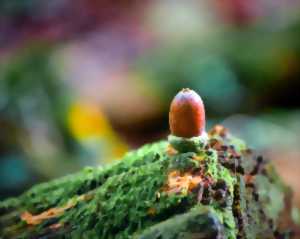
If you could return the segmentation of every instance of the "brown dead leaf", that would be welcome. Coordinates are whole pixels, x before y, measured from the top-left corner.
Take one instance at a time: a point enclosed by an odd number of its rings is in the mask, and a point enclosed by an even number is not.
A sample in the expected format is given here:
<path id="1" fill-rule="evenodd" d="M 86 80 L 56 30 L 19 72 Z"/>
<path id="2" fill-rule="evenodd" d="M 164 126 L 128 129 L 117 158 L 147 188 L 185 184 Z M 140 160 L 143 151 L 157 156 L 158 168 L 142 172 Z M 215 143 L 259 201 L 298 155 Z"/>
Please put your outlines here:
<path id="1" fill-rule="evenodd" d="M 150 208 L 149 208 L 147 212 L 148 214 L 149 215 L 154 216 L 156 213 L 156 209 L 152 207 Z"/>
<path id="2" fill-rule="evenodd" d="M 35 215 L 34 215 L 27 211 L 23 212 L 20 217 L 24 221 L 29 225 L 36 225 L 40 224 L 44 220 L 57 217 L 61 215 L 67 210 L 73 207 L 77 204 L 78 201 L 83 201 L 81 200 L 89 199 L 89 195 L 82 195 L 78 197 L 77 200 L 69 200 L 66 205 L 65 205 L 62 207 L 51 208 L 39 214 Z"/>
<path id="3" fill-rule="evenodd" d="M 220 125 L 216 125 L 207 133 L 211 136 L 216 135 L 218 135 L 222 137 L 226 137 L 226 136 L 228 133 L 228 128 L 227 130 L 224 126 Z"/>
<path id="4" fill-rule="evenodd" d="M 170 145 L 168 145 L 166 151 L 166 153 L 170 156 L 176 155 L 178 152 L 175 148 Z"/>
<path id="5" fill-rule="evenodd" d="M 170 193 L 190 192 L 192 190 L 202 181 L 202 179 L 201 175 L 194 175 L 189 172 L 184 173 L 182 174 L 178 171 L 175 170 L 175 171 L 170 172 L 168 176 L 168 181 L 166 186 L 164 189 L 165 192 Z"/>

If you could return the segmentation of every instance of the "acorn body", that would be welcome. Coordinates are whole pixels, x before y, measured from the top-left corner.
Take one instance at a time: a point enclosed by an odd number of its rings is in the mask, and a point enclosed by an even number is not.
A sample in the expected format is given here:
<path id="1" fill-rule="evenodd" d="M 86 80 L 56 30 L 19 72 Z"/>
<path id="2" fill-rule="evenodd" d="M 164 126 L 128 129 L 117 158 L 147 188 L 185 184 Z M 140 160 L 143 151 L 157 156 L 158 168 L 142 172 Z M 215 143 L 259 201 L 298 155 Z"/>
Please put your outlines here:
<path id="1" fill-rule="evenodd" d="M 200 136 L 205 130 L 205 112 L 203 103 L 201 98 L 195 91 L 188 89 L 183 89 L 175 96 L 172 102 L 170 107 L 169 118 L 169 123 L 172 136 L 173 135 L 180 137 L 188 138 Z"/>

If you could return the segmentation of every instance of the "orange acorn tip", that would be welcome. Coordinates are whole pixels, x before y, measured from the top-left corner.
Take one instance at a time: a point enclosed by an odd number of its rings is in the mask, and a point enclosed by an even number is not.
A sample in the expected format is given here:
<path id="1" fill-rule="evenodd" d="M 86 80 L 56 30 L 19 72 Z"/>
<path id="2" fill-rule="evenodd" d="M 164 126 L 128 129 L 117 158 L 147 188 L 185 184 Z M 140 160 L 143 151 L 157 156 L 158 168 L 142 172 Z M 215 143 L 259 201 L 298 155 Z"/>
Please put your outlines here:
<path id="1" fill-rule="evenodd" d="M 205 132 L 205 111 L 203 102 L 200 96 L 194 91 L 190 89 L 186 88 L 179 91 L 174 98 L 171 103 L 169 115 L 169 123 L 171 134 L 178 137 L 189 138 L 200 136 Z"/>

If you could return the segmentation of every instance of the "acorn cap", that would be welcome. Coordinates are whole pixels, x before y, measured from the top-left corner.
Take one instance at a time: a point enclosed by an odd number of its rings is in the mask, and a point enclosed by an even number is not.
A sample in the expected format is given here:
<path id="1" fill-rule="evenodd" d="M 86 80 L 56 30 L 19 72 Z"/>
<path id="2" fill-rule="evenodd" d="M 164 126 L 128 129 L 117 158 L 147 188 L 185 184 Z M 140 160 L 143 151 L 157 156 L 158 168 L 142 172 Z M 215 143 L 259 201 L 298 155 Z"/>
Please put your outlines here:
<path id="1" fill-rule="evenodd" d="M 189 138 L 199 136 L 205 131 L 205 111 L 203 102 L 200 96 L 194 91 L 187 88 L 181 90 L 174 98 L 171 103 L 169 115 L 169 124 L 172 135 L 180 137 Z"/>

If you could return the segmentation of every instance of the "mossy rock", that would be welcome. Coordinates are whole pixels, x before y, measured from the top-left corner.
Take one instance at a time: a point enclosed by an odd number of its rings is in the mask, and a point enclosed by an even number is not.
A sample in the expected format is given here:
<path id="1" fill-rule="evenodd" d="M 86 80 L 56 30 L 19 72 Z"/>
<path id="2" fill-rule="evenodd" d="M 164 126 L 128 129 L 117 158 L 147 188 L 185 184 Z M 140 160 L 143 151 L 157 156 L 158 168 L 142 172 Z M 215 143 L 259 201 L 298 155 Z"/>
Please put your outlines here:
<path id="1" fill-rule="evenodd" d="M 243 141 L 233 137 L 220 125 L 210 131 L 206 140 L 194 138 L 189 142 L 185 139 L 183 144 L 191 147 L 180 148 L 180 139 L 176 138 L 172 147 L 172 139 L 151 144 L 129 153 L 117 163 L 104 168 L 86 168 L 78 173 L 36 186 L 19 197 L 6 200 L 0 203 L 0 238 L 119 238 L 159 239 L 196 238 L 226 238 L 230 239 L 239 238 L 292 238 L 295 226 L 291 218 L 291 192 L 282 182 L 269 162 L 249 149 Z M 193 151 L 184 150 L 188 148 Z"/>

